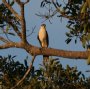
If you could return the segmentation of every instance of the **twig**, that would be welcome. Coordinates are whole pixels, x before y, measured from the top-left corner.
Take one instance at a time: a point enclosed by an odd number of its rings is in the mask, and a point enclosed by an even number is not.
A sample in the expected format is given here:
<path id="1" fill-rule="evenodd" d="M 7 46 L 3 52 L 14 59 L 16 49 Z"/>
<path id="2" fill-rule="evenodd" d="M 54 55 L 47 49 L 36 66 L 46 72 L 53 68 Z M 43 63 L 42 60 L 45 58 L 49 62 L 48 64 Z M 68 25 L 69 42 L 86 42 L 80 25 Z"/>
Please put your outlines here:
<path id="1" fill-rule="evenodd" d="M 0 41 L 7 43 L 8 41 L 8 40 L 0 36 Z"/>
<path id="2" fill-rule="evenodd" d="M 33 34 L 36 27 L 35 25 L 32 29 L 31 33 L 28 35 L 26 36 L 28 37 L 32 35 Z"/>
<path id="3" fill-rule="evenodd" d="M 22 79 L 13 87 L 10 89 L 15 89 L 18 85 L 19 87 L 19 84 L 23 82 L 26 77 L 31 70 L 33 65 L 34 59 L 35 61 L 35 55 L 34 57 L 33 55 L 32 60 L 28 69 Z"/>
<path id="4" fill-rule="evenodd" d="M 38 15 L 36 12 L 35 16 L 36 15 L 40 17 L 41 17 L 46 19 L 43 21 L 42 20 L 42 24 L 44 22 L 47 20 L 49 20 L 50 23 L 52 24 L 50 21 L 51 18 L 55 15 L 57 14 L 57 10 L 56 10 L 52 12 L 52 14 L 49 13 L 48 15 L 44 15 L 40 13 Z"/>
<path id="5" fill-rule="evenodd" d="M 86 70 L 85 72 L 90 72 L 90 70 Z"/>

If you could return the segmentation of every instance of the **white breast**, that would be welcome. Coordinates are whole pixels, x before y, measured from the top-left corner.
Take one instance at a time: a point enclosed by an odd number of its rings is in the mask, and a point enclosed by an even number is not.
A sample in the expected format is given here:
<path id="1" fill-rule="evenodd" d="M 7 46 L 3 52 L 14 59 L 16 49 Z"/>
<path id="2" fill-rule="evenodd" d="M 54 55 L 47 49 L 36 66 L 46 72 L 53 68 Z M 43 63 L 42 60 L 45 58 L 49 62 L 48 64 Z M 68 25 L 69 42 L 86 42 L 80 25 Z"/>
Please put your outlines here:
<path id="1" fill-rule="evenodd" d="M 47 47 L 48 46 L 47 41 L 46 28 L 42 27 L 41 27 L 39 31 L 39 34 L 38 34 L 40 42 L 41 42 L 41 46 L 43 47 Z"/>
<path id="2" fill-rule="evenodd" d="M 39 38 L 42 43 L 45 39 L 46 41 L 46 31 L 44 27 L 41 27 L 39 31 Z"/>

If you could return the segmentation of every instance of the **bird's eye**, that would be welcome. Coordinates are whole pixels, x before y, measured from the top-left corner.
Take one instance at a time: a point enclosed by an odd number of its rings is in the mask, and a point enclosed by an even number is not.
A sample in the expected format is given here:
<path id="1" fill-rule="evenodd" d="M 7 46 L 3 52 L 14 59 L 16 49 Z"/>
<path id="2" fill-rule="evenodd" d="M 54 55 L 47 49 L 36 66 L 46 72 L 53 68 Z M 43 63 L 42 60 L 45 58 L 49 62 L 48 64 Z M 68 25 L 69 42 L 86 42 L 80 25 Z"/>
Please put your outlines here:
<path id="1" fill-rule="evenodd" d="M 44 26 L 45 27 L 46 27 L 45 23 Z"/>

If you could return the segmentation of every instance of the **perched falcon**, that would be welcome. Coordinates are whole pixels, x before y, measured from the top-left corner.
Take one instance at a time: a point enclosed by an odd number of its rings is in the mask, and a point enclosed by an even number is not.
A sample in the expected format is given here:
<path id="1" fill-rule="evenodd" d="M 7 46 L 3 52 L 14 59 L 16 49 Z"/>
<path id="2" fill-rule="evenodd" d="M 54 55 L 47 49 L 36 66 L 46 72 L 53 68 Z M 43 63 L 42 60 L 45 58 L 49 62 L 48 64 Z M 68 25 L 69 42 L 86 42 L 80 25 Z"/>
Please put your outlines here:
<path id="1" fill-rule="evenodd" d="M 40 43 L 41 47 L 45 48 L 48 47 L 49 43 L 48 34 L 46 30 L 46 25 L 44 24 L 43 23 L 40 27 L 39 34 L 38 32 L 38 37 L 37 37 Z M 43 55 L 44 62 L 47 62 L 49 57 L 50 56 Z"/>

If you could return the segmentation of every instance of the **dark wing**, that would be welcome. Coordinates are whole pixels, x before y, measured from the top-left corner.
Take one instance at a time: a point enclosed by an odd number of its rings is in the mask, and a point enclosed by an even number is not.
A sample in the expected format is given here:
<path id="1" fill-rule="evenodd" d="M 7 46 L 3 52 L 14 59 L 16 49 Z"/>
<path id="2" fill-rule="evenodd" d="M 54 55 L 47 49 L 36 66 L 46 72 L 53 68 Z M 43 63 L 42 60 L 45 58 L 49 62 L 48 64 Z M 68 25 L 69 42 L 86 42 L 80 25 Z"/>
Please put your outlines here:
<path id="1" fill-rule="evenodd" d="M 49 44 L 49 37 L 47 32 L 46 30 L 46 35 L 47 47 Z"/>
<path id="2" fill-rule="evenodd" d="M 39 35 L 37 35 L 37 38 L 42 48 L 41 42 L 39 38 Z"/>

